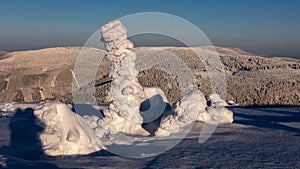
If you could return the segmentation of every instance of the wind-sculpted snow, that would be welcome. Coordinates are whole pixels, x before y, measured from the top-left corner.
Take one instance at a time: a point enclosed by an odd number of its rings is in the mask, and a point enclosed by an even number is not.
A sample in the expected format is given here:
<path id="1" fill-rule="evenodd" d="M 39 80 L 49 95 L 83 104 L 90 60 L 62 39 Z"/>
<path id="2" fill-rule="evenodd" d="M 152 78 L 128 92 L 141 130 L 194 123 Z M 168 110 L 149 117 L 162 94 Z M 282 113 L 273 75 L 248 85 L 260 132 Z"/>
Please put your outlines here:
<path id="1" fill-rule="evenodd" d="M 196 120 L 198 113 L 201 112 L 205 111 L 206 103 L 206 101 L 202 93 L 196 90 L 188 94 L 183 96 L 176 101 L 173 106 L 171 114 L 163 118 L 161 122 L 160 127 L 155 133 L 155 135 L 160 136 L 168 136 L 173 133 L 176 133 L 181 132 L 184 127 L 192 123 Z"/>
<path id="2" fill-rule="evenodd" d="M 233 123 L 233 113 L 223 106 L 228 106 L 226 102 L 221 99 L 219 95 L 215 93 L 208 96 L 206 100 L 202 93 L 196 90 L 180 98 L 174 103 L 171 114 L 163 118 L 159 129 L 154 133 L 158 136 L 167 136 L 172 133 L 176 133 L 181 131 L 185 126 L 190 124 L 195 121 L 198 121 L 210 123 Z M 206 102 L 208 102 L 209 106 L 206 105 Z"/>
<path id="3" fill-rule="evenodd" d="M 40 105 L 41 107 L 34 111 L 34 113 L 42 124 L 39 124 L 44 127 L 43 132 L 39 135 L 43 150 L 44 150 L 45 154 L 52 156 L 66 155 L 81 154 L 88 154 L 100 150 L 105 147 L 99 142 L 98 143 L 95 134 L 87 127 L 82 127 L 88 125 L 84 119 L 75 113 L 66 105 L 62 103 L 58 102 L 51 102 Z"/>
<path id="4" fill-rule="evenodd" d="M 107 122 L 111 125 L 118 131 L 126 133 L 141 135 L 150 135 L 147 131 L 142 128 L 143 119 L 139 111 L 140 104 L 146 99 L 143 91 L 143 87 L 139 83 L 137 77 L 138 71 L 135 67 L 135 62 L 136 57 L 135 53 L 130 50 L 134 46 L 127 38 L 127 32 L 126 28 L 122 25 L 120 21 L 112 21 L 102 27 L 101 26 L 101 31 L 104 43 L 107 50 L 108 51 L 106 57 L 112 62 L 111 66 L 109 70 L 109 77 L 112 78 L 112 84 L 108 92 L 107 101 L 112 102 L 109 106 L 110 109 L 104 110 L 105 120 Z"/>
<path id="5" fill-rule="evenodd" d="M 215 93 L 208 95 L 207 98 L 208 105 L 205 112 L 204 110 L 203 112 L 198 114 L 197 121 L 199 121 L 211 123 L 232 123 L 233 121 L 233 112 L 227 109 L 225 106 L 229 106 L 228 105 L 225 101 L 221 99 L 219 95 Z"/>

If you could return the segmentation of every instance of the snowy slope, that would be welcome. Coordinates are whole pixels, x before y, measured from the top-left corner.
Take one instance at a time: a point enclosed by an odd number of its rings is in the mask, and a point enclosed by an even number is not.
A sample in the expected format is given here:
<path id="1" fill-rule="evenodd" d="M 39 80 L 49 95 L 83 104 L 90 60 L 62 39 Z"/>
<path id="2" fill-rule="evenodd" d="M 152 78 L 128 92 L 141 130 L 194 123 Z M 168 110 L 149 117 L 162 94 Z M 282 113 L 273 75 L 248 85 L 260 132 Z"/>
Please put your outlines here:
<path id="1" fill-rule="evenodd" d="M 208 141 L 202 144 L 198 142 L 199 131 L 200 131 L 204 123 L 196 123 L 188 136 L 173 148 L 157 156 L 139 159 L 132 159 L 114 155 L 104 150 L 89 155 L 79 156 L 68 156 L 52 158 L 44 156 L 40 149 L 38 142 L 32 142 L 35 132 L 42 130 L 32 122 L 33 118 L 30 114 L 30 108 L 25 111 L 21 111 L 12 117 L 1 117 L 0 120 L 0 168 L 6 166 L 6 168 L 130 168 L 193 168 L 198 167 L 211 168 L 297 168 L 300 164 L 299 160 L 300 138 L 300 107 L 257 108 L 246 108 L 232 107 L 231 109 L 235 115 L 235 119 L 234 123 L 225 125 L 219 125 L 216 131 Z"/>

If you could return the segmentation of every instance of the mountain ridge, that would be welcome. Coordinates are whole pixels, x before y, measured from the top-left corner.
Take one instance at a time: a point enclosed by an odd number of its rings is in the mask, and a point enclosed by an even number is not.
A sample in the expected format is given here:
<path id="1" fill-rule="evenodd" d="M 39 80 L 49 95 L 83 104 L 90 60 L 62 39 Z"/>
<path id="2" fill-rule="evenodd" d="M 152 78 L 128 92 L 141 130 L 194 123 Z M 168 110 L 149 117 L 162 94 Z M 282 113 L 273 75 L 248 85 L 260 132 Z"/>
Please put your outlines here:
<path id="1" fill-rule="evenodd" d="M 81 47 L 57 47 L 37 50 L 20 51 L 7 53 L 5 59 L 0 60 L 0 102 L 6 102 L 17 101 L 34 102 L 57 99 L 67 103 L 72 102 L 72 71 L 76 62 L 76 58 L 80 53 Z M 223 64 L 227 80 L 227 100 L 232 100 L 242 105 L 248 106 L 253 105 L 300 105 L 300 87 L 299 83 L 300 67 L 300 60 L 292 58 L 270 57 L 266 57 L 247 53 L 239 49 L 231 48 L 215 47 L 219 52 L 220 58 Z M 199 59 L 191 49 L 184 47 L 152 47 L 157 49 L 166 50 L 175 54 L 181 58 L 191 69 L 196 81 L 198 88 L 205 94 L 210 94 L 210 81 L 204 66 Z M 160 70 L 151 69 L 140 72 L 138 76 L 140 83 L 144 86 L 159 86 L 167 95 L 169 101 L 172 102 L 180 96 L 180 92 L 177 83 L 172 76 Z M 97 84 L 107 81 L 107 72 L 110 62 L 104 58 L 98 68 L 97 76 L 95 80 Z M 105 92 L 110 85 L 109 83 L 105 83 L 96 87 L 96 96 L 99 103 L 104 102 Z M 151 49 L 151 47 L 139 47 L 134 49 L 137 53 L 144 49 Z M 104 51 L 95 49 L 93 54 L 104 54 Z M 204 47 L 208 52 L 212 52 L 211 47 Z"/>

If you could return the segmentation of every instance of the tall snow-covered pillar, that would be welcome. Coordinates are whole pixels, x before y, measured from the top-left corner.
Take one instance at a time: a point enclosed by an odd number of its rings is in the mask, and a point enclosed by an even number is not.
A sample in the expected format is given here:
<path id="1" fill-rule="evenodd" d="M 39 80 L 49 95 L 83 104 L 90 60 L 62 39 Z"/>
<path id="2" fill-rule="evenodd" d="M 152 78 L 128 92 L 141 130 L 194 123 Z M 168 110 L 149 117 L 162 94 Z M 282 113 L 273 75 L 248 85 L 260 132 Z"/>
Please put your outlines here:
<path id="1" fill-rule="evenodd" d="M 111 102 L 108 109 L 104 110 L 105 120 L 117 130 L 117 131 L 131 134 L 146 135 L 150 135 L 147 131 L 143 129 L 141 125 L 143 121 L 142 117 L 139 110 L 141 102 L 145 99 L 145 94 L 142 87 L 139 83 L 137 78 L 138 72 L 135 66 L 135 62 L 136 56 L 134 52 L 130 50 L 133 46 L 133 43 L 127 39 L 127 31 L 120 21 L 116 20 L 108 23 L 102 27 L 101 26 L 102 40 L 104 43 L 107 50 L 106 58 L 111 61 L 111 65 L 109 71 L 109 75 L 112 80 L 111 86 L 108 92 L 107 101 Z"/>

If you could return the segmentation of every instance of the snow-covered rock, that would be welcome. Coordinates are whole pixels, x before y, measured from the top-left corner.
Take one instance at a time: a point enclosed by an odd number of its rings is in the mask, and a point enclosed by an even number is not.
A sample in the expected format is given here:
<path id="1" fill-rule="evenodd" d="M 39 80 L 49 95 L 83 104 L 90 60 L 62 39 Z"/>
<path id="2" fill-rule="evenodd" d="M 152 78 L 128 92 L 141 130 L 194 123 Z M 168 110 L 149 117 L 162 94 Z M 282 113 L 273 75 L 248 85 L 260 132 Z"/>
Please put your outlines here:
<path id="1" fill-rule="evenodd" d="M 222 99 L 217 93 L 212 93 L 211 95 L 210 93 L 207 97 L 208 106 L 211 107 L 221 107 L 228 106 L 227 102 Z"/>
<path id="2" fill-rule="evenodd" d="M 229 106 L 228 105 L 218 94 L 214 93 L 207 96 L 207 98 L 208 106 L 204 112 L 198 114 L 197 121 L 212 123 L 232 123 L 233 121 L 233 112 L 226 108 L 225 106 Z"/>
<path id="3" fill-rule="evenodd" d="M 44 150 L 45 154 L 52 156 L 67 155 L 82 154 L 86 154 L 98 151 L 104 148 L 104 147 L 101 143 L 97 141 L 96 137 L 89 127 L 87 127 L 88 125 L 82 117 L 71 111 L 71 109 L 65 104 L 58 102 L 46 102 L 48 103 L 41 104 L 40 108 L 34 111 L 34 113 L 41 123 L 40 125 L 44 127 L 44 130 L 39 135 L 43 150 Z"/>
<path id="4" fill-rule="evenodd" d="M 120 21 L 116 20 L 117 21 L 112 21 L 101 27 L 102 39 L 108 52 L 106 56 L 112 63 L 109 71 L 109 75 L 112 79 L 111 87 L 108 92 L 107 101 L 110 102 L 109 109 L 104 110 L 105 121 L 115 128 L 117 131 L 130 134 L 139 135 L 149 135 L 149 132 L 142 128 L 143 119 L 139 110 L 142 102 L 147 99 L 145 92 L 143 88 L 139 83 L 137 77 L 138 71 L 135 66 L 135 62 L 136 56 L 134 52 L 130 50 L 134 46 L 127 38 L 127 31 Z"/>
<path id="5" fill-rule="evenodd" d="M 238 106 L 240 104 L 238 104 L 231 100 L 230 100 L 226 103 L 229 105 L 234 106 Z"/>
<path id="6" fill-rule="evenodd" d="M 167 115 L 168 116 L 163 117 L 159 127 L 155 133 L 156 136 L 168 136 L 173 133 L 176 133 L 181 132 L 184 127 L 196 121 L 199 112 L 205 112 L 206 102 L 205 98 L 201 92 L 197 90 L 195 90 L 185 95 L 180 98 L 173 104 L 171 114 Z"/>

